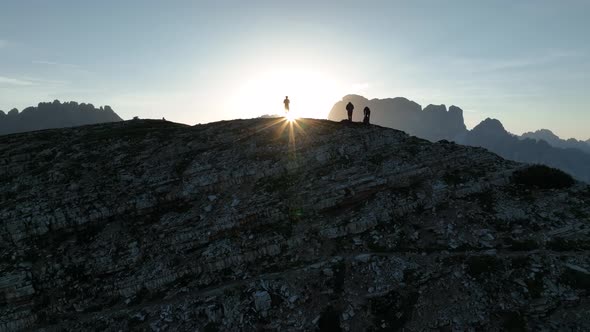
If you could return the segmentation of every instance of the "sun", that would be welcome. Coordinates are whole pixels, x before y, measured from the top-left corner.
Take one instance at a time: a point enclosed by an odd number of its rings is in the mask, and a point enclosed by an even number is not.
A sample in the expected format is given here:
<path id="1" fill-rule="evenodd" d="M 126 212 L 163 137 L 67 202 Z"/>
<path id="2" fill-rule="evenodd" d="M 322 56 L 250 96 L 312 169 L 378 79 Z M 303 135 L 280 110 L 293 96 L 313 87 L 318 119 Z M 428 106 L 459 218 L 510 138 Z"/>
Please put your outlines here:
<path id="1" fill-rule="evenodd" d="M 251 75 L 249 79 L 244 81 L 234 95 L 235 100 L 232 104 L 232 108 L 239 109 L 253 117 L 264 115 L 283 115 L 290 121 L 299 118 L 326 118 L 331 108 L 336 101 L 340 100 L 344 90 L 340 81 L 327 73 L 309 68 L 299 67 L 282 67 Z M 288 95 L 291 102 L 289 112 L 285 112 L 283 105 L 283 99 Z M 245 110 L 244 105 L 248 105 Z"/>
<path id="2" fill-rule="evenodd" d="M 296 121 L 299 117 L 292 111 L 288 111 L 290 112 L 286 112 L 285 117 L 286 120 L 290 122 Z"/>

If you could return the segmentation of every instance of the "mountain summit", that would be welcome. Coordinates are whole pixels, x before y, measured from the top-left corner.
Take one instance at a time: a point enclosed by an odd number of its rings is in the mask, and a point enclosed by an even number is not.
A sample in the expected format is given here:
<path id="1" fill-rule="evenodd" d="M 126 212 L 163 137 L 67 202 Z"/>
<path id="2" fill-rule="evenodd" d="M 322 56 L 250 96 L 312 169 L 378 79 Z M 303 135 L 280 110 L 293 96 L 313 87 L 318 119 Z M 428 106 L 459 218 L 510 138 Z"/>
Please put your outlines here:
<path id="1" fill-rule="evenodd" d="M 305 119 L 292 124 L 281 119 L 255 119 L 219 122 L 191 127 L 163 121 L 140 120 L 0 136 L 0 238 L 0 330 L 187 330 L 196 331 L 276 330 L 365 331 L 449 329 L 464 330 L 541 330 L 555 327 L 589 331 L 590 320 L 587 314 L 590 273 L 590 188 L 559 171 L 507 161 L 481 148 L 461 146 L 445 141 L 433 143 L 384 127 Z"/>

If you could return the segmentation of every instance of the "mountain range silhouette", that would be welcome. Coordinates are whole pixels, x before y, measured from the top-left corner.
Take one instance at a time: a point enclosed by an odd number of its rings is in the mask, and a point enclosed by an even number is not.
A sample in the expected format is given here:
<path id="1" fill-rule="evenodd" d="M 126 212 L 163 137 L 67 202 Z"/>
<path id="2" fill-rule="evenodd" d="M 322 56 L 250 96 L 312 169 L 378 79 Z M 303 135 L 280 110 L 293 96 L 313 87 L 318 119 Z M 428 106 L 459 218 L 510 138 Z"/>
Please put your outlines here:
<path id="1" fill-rule="evenodd" d="M 0 135 L 31 131 L 46 129 L 70 127 L 91 124 L 122 121 L 122 119 L 114 112 L 110 106 L 102 106 L 98 108 L 91 104 L 72 102 L 61 103 L 58 99 L 52 102 L 45 102 L 39 103 L 37 107 L 28 107 L 24 109 L 19 113 L 18 109 L 13 109 L 6 113 L 0 109 Z"/>
<path id="2" fill-rule="evenodd" d="M 528 138 L 538 140 L 543 140 L 550 144 L 551 146 L 565 148 L 573 148 L 581 150 L 590 153 L 590 139 L 586 141 L 582 141 L 571 138 L 566 140 L 562 139 L 556 135 L 551 131 L 547 129 L 541 129 L 534 132 L 527 132 L 522 135 L 521 134 L 521 138 Z"/>
<path id="3" fill-rule="evenodd" d="M 526 133 L 521 136 L 515 135 L 507 131 L 498 119 L 486 119 L 471 130 L 467 129 L 464 123 L 463 110 L 456 106 L 450 106 L 447 111 L 446 105 L 428 105 L 423 109 L 419 104 L 402 97 L 382 99 L 370 99 L 357 95 L 347 95 L 335 104 L 329 114 L 328 119 L 338 121 L 346 118 L 345 104 L 352 102 L 356 109 L 353 115 L 353 121 L 361 121 L 362 114 L 361 110 L 365 105 L 372 109 L 371 123 L 404 131 L 409 134 L 435 142 L 441 140 L 453 141 L 459 144 L 483 147 L 505 158 L 521 162 L 543 164 L 560 169 L 569 173 L 580 180 L 590 182 L 590 140 L 584 142 L 573 139 L 563 140 L 548 130 L 539 130 L 533 133 Z"/>

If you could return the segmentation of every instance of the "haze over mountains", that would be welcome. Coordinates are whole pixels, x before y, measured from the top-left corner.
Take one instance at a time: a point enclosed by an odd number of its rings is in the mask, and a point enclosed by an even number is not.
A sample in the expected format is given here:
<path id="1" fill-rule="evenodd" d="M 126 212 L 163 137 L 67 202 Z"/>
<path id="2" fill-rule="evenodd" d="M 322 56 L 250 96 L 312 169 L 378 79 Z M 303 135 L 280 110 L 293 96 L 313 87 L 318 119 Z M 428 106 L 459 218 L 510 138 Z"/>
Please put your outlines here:
<path id="1" fill-rule="evenodd" d="M 45 129 L 71 127 L 90 124 L 122 121 L 122 119 L 114 112 L 110 106 L 102 106 L 98 108 L 91 104 L 73 102 L 66 102 L 62 103 L 57 100 L 50 102 L 45 102 L 39 103 L 37 107 L 28 107 L 24 109 L 19 113 L 17 109 L 13 109 L 6 113 L 0 109 L 0 135 Z"/>
<path id="2" fill-rule="evenodd" d="M 582 141 L 571 138 L 566 140 L 562 139 L 556 135 L 551 131 L 547 129 L 541 129 L 534 132 L 527 132 L 522 135 L 521 134 L 521 138 L 528 138 L 538 140 L 543 140 L 550 144 L 551 146 L 565 148 L 572 148 L 579 149 L 586 152 L 590 153 L 590 139 L 586 141 Z"/>
<path id="3" fill-rule="evenodd" d="M 358 95 L 348 95 L 335 104 L 329 114 L 328 119 L 338 121 L 346 118 L 345 105 L 350 101 L 356 106 L 353 115 L 353 121 L 362 121 L 362 109 L 367 105 L 371 110 L 371 123 L 405 131 L 410 134 L 433 141 L 444 140 L 454 141 L 460 144 L 483 147 L 505 158 L 522 162 L 543 164 L 563 170 L 583 181 L 590 182 L 590 141 L 563 140 L 547 130 L 541 130 L 534 133 L 526 133 L 521 137 L 508 132 L 499 120 L 493 119 L 486 119 L 470 131 L 465 127 L 463 116 L 463 110 L 456 106 L 450 106 L 447 111 L 446 105 L 429 105 L 423 109 L 419 104 L 402 97 L 370 100 Z"/>

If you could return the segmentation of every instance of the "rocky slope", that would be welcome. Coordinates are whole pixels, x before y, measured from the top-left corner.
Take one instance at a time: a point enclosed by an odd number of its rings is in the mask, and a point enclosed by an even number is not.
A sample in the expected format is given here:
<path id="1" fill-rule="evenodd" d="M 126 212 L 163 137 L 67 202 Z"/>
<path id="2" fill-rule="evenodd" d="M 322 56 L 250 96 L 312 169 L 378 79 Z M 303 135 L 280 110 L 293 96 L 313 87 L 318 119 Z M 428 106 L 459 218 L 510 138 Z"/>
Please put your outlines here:
<path id="1" fill-rule="evenodd" d="M 580 182 L 567 189 L 533 189 L 514 184 L 512 174 L 526 166 L 501 158 L 480 148 L 460 146 L 446 142 L 431 143 L 392 129 L 305 119 L 292 129 L 276 119 L 255 119 L 213 123 L 191 127 L 160 121 L 134 121 L 0 136 L 0 331 L 28 329 L 61 330 L 190 330 L 209 331 L 296 330 L 345 331 L 414 330 L 590 329 L 590 237 L 590 188 Z"/>

